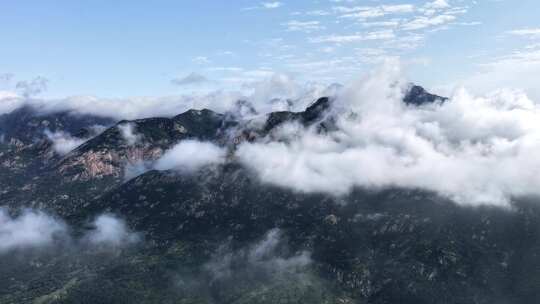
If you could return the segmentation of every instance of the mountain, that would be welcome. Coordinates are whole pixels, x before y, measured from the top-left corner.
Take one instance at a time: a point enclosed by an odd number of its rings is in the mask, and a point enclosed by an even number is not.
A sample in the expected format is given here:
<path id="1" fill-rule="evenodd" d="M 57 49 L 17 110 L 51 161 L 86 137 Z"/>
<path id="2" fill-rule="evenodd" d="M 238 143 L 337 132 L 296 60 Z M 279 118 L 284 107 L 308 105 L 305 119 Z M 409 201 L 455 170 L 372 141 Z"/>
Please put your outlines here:
<path id="1" fill-rule="evenodd" d="M 426 91 L 423 87 L 415 85 L 411 85 L 410 89 L 404 97 L 403 101 L 407 104 L 412 105 L 419 106 L 424 104 L 428 104 L 438 102 L 436 101 L 444 102 L 448 101 L 448 98 L 432 94 Z"/>
<path id="2" fill-rule="evenodd" d="M 89 115 L 85 115 L 64 111 L 47 113 L 43 113 L 42 111 L 31 106 L 24 106 L 9 113 L 0 115 L 0 136 L 2 136 L 4 142 L 8 142 L 13 141 L 15 145 L 30 144 L 46 137 L 44 130 L 52 132 L 61 131 L 74 135 L 85 129 L 95 126 L 110 126 L 114 121 L 113 119 Z"/>
<path id="3" fill-rule="evenodd" d="M 245 120 L 229 113 L 222 114 L 207 110 L 191 110 L 173 117 L 119 121 L 62 113 L 42 115 L 22 109 L 0 117 L 1 130 L 7 139 L 0 150 L 1 175 L 0 205 L 9 208 L 15 216 L 24 207 L 38 208 L 61 219 L 70 227 L 71 238 L 58 238 L 47 248 L 21 250 L 4 254 L 0 260 L 0 303 L 534 303 L 540 296 L 540 206 L 533 198 L 516 200 L 511 210 L 493 207 L 464 207 L 429 191 L 394 188 L 378 190 L 356 188 L 349 194 L 340 196 L 319 193 L 307 194 L 261 182 L 253 172 L 229 156 L 227 162 L 185 174 L 172 171 L 154 170 L 153 163 L 180 142 L 187 140 L 209 141 L 231 153 L 243 141 L 256 141 L 270 135 L 282 124 L 294 121 L 322 133 L 334 130 L 336 122 L 331 111 L 332 98 L 319 98 L 303 112 L 276 112 Z M 128 245 L 109 247 L 92 243 L 88 236 L 93 220 L 103 214 L 120 215 L 141 241 Z M 60 155 L 52 148 L 54 143 L 42 132 L 44 123 L 53 132 L 64 132 L 85 141 L 66 154 Z M 411 106 L 450 100 L 427 92 L 421 87 L 411 86 L 403 101 Z M 107 129 L 97 134 L 87 132 L 95 124 L 108 125 Z M 113 223 L 103 228 L 109 231 L 118 225 Z"/>

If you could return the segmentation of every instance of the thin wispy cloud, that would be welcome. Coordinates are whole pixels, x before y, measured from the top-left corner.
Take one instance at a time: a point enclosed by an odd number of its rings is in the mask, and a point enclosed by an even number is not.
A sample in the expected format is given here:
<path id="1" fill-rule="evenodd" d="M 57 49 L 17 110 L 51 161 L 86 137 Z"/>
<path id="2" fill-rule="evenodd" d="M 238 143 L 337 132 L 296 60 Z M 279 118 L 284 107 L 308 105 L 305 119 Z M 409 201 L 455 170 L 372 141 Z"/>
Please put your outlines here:
<path id="1" fill-rule="evenodd" d="M 265 0 L 248 3 L 229 3 L 232 23 L 201 12 L 196 19 L 189 20 L 194 24 L 201 20 L 207 27 L 204 43 L 191 43 L 201 38 L 181 27 L 169 29 L 178 37 L 185 37 L 191 47 L 173 47 L 171 43 L 164 41 L 162 45 L 164 59 L 132 81 L 137 81 L 158 75 L 174 75 L 157 86 L 156 81 L 145 81 L 149 85 L 123 88 L 124 93 L 114 94 L 116 90 L 130 81 L 114 81 L 89 88 L 91 81 L 81 82 L 91 70 L 68 74 L 44 75 L 41 80 L 29 75 L 0 81 L 1 96 L 11 96 L 0 107 L 7 109 L 12 108 L 19 102 L 16 97 L 33 98 L 49 95 L 59 97 L 70 95 L 89 103 L 90 97 L 105 92 L 105 96 L 148 96 L 159 90 L 173 90 L 171 84 L 185 91 L 189 88 L 207 92 L 222 89 L 242 91 L 245 83 L 258 81 L 274 72 L 298 75 L 303 81 L 337 82 L 346 83 L 361 71 L 389 57 L 405 58 L 415 71 L 422 70 L 418 80 L 427 85 L 448 86 L 461 80 L 455 65 L 467 67 L 469 71 L 483 72 L 482 63 L 494 62 L 504 55 L 511 56 L 516 50 L 525 52 L 532 43 L 519 46 L 520 39 L 501 39 L 501 37 L 519 37 L 532 40 L 540 36 L 538 24 L 532 18 L 522 18 L 508 21 L 504 28 L 491 26 L 501 12 L 519 9 L 534 12 L 535 4 L 526 3 L 517 8 L 508 1 L 442 0 L 377 1 L 341 0 L 310 1 L 303 0 L 293 2 Z M 468 55 L 451 64 L 447 57 L 449 53 L 463 53 L 463 48 L 470 40 L 482 41 L 487 46 L 479 46 L 486 52 L 483 57 L 471 59 Z M 359 48 L 378 49 L 381 55 L 359 56 L 355 51 Z M 438 45 L 451 41 L 446 52 L 438 52 L 429 47 L 435 41 Z M 332 63 L 328 68 L 309 71 L 307 67 L 319 67 L 323 62 Z M 121 79 L 119 70 L 115 69 L 110 78 Z M 199 8 L 182 1 L 178 6 L 188 6 L 195 11 Z M 78 83 L 68 87 L 62 77 Z M 166 50 L 174 54 L 174 58 L 167 57 Z M 137 73 L 131 73 L 125 78 L 135 78 Z M 69 95 L 57 91 L 68 88 Z M 421 57 L 429 60 L 408 60 Z M 62 68 L 69 71 L 73 64 Z M 454 37 L 464 37 L 457 43 Z M 114 66 L 115 62 L 108 62 L 106 66 Z M 184 73 L 178 75 L 178 65 Z M 431 62 L 428 65 L 412 62 Z M 123 58 L 117 58 L 116 62 L 123 62 Z M 158 35 L 151 39 L 163 39 Z M 95 92 L 98 88 L 109 88 Z M 426 77 L 433 74 L 440 76 Z"/>
<path id="2" fill-rule="evenodd" d="M 429 27 L 443 25 L 456 20 L 456 17 L 452 15 L 444 15 L 431 16 L 433 17 L 420 16 L 405 24 L 401 27 L 406 30 L 417 30 L 424 29 Z"/>
<path id="3" fill-rule="evenodd" d="M 519 29 L 508 31 L 507 30 L 507 34 L 518 36 L 535 37 L 540 37 L 540 28 L 525 28 L 523 29 Z"/>
<path id="4" fill-rule="evenodd" d="M 310 38 L 310 41 L 314 43 L 348 43 L 364 41 L 375 40 L 384 40 L 391 39 L 395 37 L 394 31 L 390 30 L 382 30 L 380 31 L 375 31 L 363 33 L 358 33 L 350 35 L 332 35 Z"/>
<path id="5" fill-rule="evenodd" d="M 278 8 L 284 5 L 282 4 L 284 3 L 277 1 L 273 1 L 275 2 L 263 2 L 261 6 L 267 9 L 273 9 Z"/>
<path id="6" fill-rule="evenodd" d="M 322 30 L 326 28 L 326 27 L 322 25 L 319 21 L 301 21 L 293 20 L 286 23 L 281 24 L 286 27 L 288 31 L 297 31 L 302 32 L 309 33 Z"/>
<path id="7" fill-rule="evenodd" d="M 263 9 L 267 10 L 276 9 L 281 7 L 285 4 L 283 2 L 277 1 L 274 1 L 270 2 L 262 2 L 258 5 L 256 6 L 246 7 L 241 10 L 247 11 L 252 10 Z"/>
<path id="8" fill-rule="evenodd" d="M 202 65 L 206 65 L 211 63 L 211 61 L 208 57 L 204 56 L 198 56 L 192 59 L 192 60 L 195 64 Z"/>

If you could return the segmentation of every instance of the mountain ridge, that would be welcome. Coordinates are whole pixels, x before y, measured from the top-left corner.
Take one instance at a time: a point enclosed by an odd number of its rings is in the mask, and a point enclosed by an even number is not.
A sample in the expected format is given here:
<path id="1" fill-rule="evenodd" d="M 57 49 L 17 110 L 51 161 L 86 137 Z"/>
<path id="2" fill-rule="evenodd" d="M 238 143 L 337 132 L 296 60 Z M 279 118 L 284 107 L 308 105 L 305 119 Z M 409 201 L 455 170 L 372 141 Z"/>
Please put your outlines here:
<path id="1" fill-rule="evenodd" d="M 121 216 L 129 228 L 141 236 L 140 244 L 112 247 L 79 245 L 85 239 L 53 242 L 52 248 L 5 255 L 0 260 L 0 303 L 25 303 L 39 300 L 45 303 L 277 303 L 440 303 L 441 299 L 446 303 L 531 303 L 540 296 L 536 283 L 540 283 L 540 209 L 534 198 L 516 200 L 510 210 L 488 206 L 472 207 L 459 206 L 447 198 L 426 190 L 391 187 L 377 190 L 355 187 L 349 194 L 305 193 L 262 182 L 252 171 L 233 158 L 216 165 L 202 167 L 194 172 L 177 172 L 173 170 L 154 170 L 152 163 L 177 144 L 187 140 L 208 141 L 226 150 L 233 150 L 243 142 L 263 139 L 284 123 L 295 122 L 324 134 L 334 127 L 330 98 L 320 98 L 301 112 L 275 112 L 245 121 L 234 115 L 216 113 L 210 110 L 191 110 L 172 117 L 116 121 L 98 135 L 59 128 L 52 129 L 89 139 L 63 156 L 54 153 L 52 140 L 43 135 L 32 118 L 30 127 L 17 129 L 37 133 L 20 139 L 20 144 L 4 144 L 0 154 L 0 206 L 16 213 L 23 208 L 34 208 L 60 217 L 76 236 L 85 235 L 93 219 L 105 213 Z M 452 101 L 413 87 L 403 101 L 410 106 Z M 141 170 L 128 179 L 125 175 L 127 165 L 141 165 Z M 93 121 L 88 119 L 82 127 L 87 129 Z"/>

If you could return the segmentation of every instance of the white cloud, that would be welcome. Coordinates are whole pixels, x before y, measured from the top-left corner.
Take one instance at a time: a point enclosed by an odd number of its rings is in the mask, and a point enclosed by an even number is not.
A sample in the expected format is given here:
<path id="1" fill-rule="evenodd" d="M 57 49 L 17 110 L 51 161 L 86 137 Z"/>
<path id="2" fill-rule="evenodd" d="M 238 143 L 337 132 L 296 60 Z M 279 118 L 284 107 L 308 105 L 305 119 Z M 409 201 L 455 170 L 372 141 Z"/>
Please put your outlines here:
<path id="1" fill-rule="evenodd" d="M 447 10 L 451 9 L 451 7 L 449 3 L 445 0 L 434 0 L 436 1 L 429 2 L 424 5 L 419 11 L 423 13 L 423 14 L 427 16 L 431 16 L 443 10 Z"/>
<path id="2" fill-rule="evenodd" d="M 215 91 L 216 92 L 176 96 L 152 97 L 110 98 L 101 98 L 94 96 L 76 96 L 59 99 L 39 99 L 35 98 L 29 99 L 19 98 L 21 97 L 13 98 L 9 96 L 5 99 L 0 99 L 0 114 L 8 113 L 17 108 L 23 105 L 31 105 L 43 112 L 47 112 L 68 111 L 79 114 L 86 114 L 123 119 L 131 119 L 144 118 L 156 116 L 163 116 L 167 117 L 178 114 L 190 109 L 211 108 L 217 111 L 225 111 L 231 107 L 237 100 L 244 96 L 239 92 Z"/>
<path id="3" fill-rule="evenodd" d="M 70 228 L 61 220 L 42 211 L 29 209 L 24 209 L 15 217 L 11 216 L 5 208 L 0 208 L 0 254 L 7 253 L 13 250 L 39 248 L 56 245 L 60 243 L 73 244 L 79 244 L 97 246 L 103 245 L 116 247 L 129 245 L 137 242 L 141 239 L 140 235 L 131 231 L 127 226 L 124 221 L 111 214 L 103 214 L 96 217 L 92 224 L 92 229 L 86 233 L 75 243 L 69 233 Z"/>
<path id="4" fill-rule="evenodd" d="M 540 45 L 531 45 L 515 51 L 508 55 L 495 58 L 488 62 L 479 66 L 479 69 L 471 75 L 457 82 L 458 85 L 465 86 L 477 93 L 483 93 L 503 88 L 520 88 L 536 100 L 540 100 L 540 89 L 537 82 L 537 77 L 540 73 Z"/>
<path id="5" fill-rule="evenodd" d="M 74 114 L 85 114 L 120 119 L 136 119 L 152 117 L 170 117 L 192 109 L 201 109 L 206 108 L 223 113 L 235 108 L 237 100 L 246 100 L 253 104 L 259 113 L 263 114 L 275 109 L 274 98 L 283 98 L 290 99 L 294 104 L 294 109 L 299 110 L 309 102 L 321 96 L 316 94 L 325 94 L 325 90 L 329 86 L 314 82 L 301 82 L 283 74 L 279 74 L 267 69 L 249 70 L 232 67 L 218 68 L 224 73 L 228 73 L 232 76 L 223 77 L 221 81 L 231 86 L 238 86 L 238 91 L 219 90 L 208 93 L 193 93 L 188 95 L 155 97 L 105 98 L 101 98 L 94 96 L 76 96 L 59 99 L 42 99 L 36 98 L 26 99 L 10 92 L 0 94 L 0 115 L 10 112 L 24 105 L 32 106 L 41 112 L 46 113 L 62 111 L 68 111 Z"/>
<path id="6" fill-rule="evenodd" d="M 325 135 L 318 134 L 313 130 L 289 124 L 273 134 L 271 139 L 241 145 L 236 154 L 239 160 L 255 171 L 262 181 L 305 192 L 325 192 L 333 194 L 346 194 L 354 187 L 376 188 L 397 186 L 408 188 L 421 188 L 437 192 L 464 204 L 479 204 L 483 203 L 505 205 L 515 196 L 540 194 L 540 180 L 537 175 L 540 170 L 540 158 L 537 153 L 540 148 L 540 107 L 525 96 L 511 91 L 504 91 L 484 97 L 474 97 L 462 90 L 456 92 L 450 101 L 444 104 L 418 108 L 404 105 L 402 99 L 407 83 L 401 76 L 397 63 L 393 62 L 380 71 L 355 83 L 338 98 L 334 110 L 337 116 L 338 130 Z M 357 115 L 351 117 L 351 111 Z"/>
<path id="7" fill-rule="evenodd" d="M 362 41 L 377 40 L 388 40 L 394 38 L 395 34 L 393 30 L 382 30 L 378 31 L 375 31 L 363 33 L 358 33 L 350 35 L 333 35 L 310 38 L 311 43 L 339 43 L 337 44 L 345 43 L 349 43 Z"/>
<path id="8" fill-rule="evenodd" d="M 424 6 L 425 8 L 434 9 L 445 9 L 450 7 L 450 6 L 446 0 L 434 0 L 436 1 L 429 2 Z"/>
<path id="9" fill-rule="evenodd" d="M 311 16 L 327 16 L 331 14 L 331 12 L 324 10 L 313 10 L 305 13 L 306 15 Z"/>
<path id="10" fill-rule="evenodd" d="M 272 2 L 262 2 L 259 4 L 261 5 L 248 7 L 241 9 L 245 11 L 251 10 L 264 9 L 276 9 L 283 6 L 285 4 L 282 2 L 278 1 L 274 1 Z"/>
<path id="11" fill-rule="evenodd" d="M 140 135 L 135 133 L 135 125 L 132 123 L 124 123 L 117 126 L 123 139 L 125 140 L 128 145 L 135 145 L 140 139 Z"/>
<path id="12" fill-rule="evenodd" d="M 415 11 L 414 5 L 408 4 L 401 4 L 397 5 L 392 5 L 370 6 L 343 7 L 334 7 L 334 11 L 339 13 L 343 13 L 342 18 L 349 18 L 366 19 L 380 17 L 393 14 L 402 14 L 411 13 Z"/>
<path id="13" fill-rule="evenodd" d="M 20 107 L 24 104 L 24 100 L 17 94 L 15 92 L 5 91 L 0 91 L 0 115 L 2 114 L 11 112 L 16 109 Z"/>
<path id="14" fill-rule="evenodd" d="M 278 8 L 284 5 L 282 4 L 284 3 L 277 1 L 273 1 L 275 2 L 262 2 L 261 5 L 263 8 L 268 9 L 273 9 Z"/>
<path id="15" fill-rule="evenodd" d="M 202 65 L 206 65 L 211 63 L 211 60 L 207 57 L 203 56 L 200 56 L 193 58 L 192 61 L 197 64 Z"/>
<path id="16" fill-rule="evenodd" d="M 224 149 L 210 143 L 203 142 L 192 140 L 184 140 L 169 150 L 165 152 L 163 156 L 155 163 L 154 168 L 158 170 L 176 170 L 192 172 L 204 166 L 219 164 L 225 162 L 226 152 Z"/>
<path id="17" fill-rule="evenodd" d="M 86 234 L 85 238 L 91 245 L 104 245 L 117 247 L 132 244 L 137 242 L 141 239 L 138 234 L 131 232 L 124 221 L 110 214 L 102 214 L 95 219 L 93 223 L 93 230 Z"/>
<path id="18" fill-rule="evenodd" d="M 53 147 L 54 151 L 60 155 L 65 155 L 67 154 L 85 142 L 85 139 L 77 138 L 72 136 L 68 133 L 61 131 L 52 132 L 49 130 L 45 130 L 44 132 L 48 139 L 53 143 Z"/>
<path id="19" fill-rule="evenodd" d="M 443 14 L 442 15 L 432 16 L 434 17 L 419 16 L 409 22 L 404 24 L 402 27 L 405 30 L 417 30 L 426 28 L 445 24 L 455 20 L 457 18 L 453 15 Z"/>
<path id="20" fill-rule="evenodd" d="M 128 181 L 147 172 L 152 169 L 152 166 L 150 162 L 145 162 L 147 161 L 139 160 L 141 161 L 137 161 L 128 163 L 124 169 L 124 181 Z"/>
<path id="21" fill-rule="evenodd" d="M 306 21 L 302 22 L 302 21 L 293 20 L 286 23 L 281 24 L 286 27 L 288 31 L 298 31 L 308 33 L 325 29 L 325 27 L 321 25 L 319 21 Z"/>
<path id="22" fill-rule="evenodd" d="M 5 208 L 0 208 L 0 253 L 4 253 L 16 249 L 32 248 L 45 246 L 53 244 L 56 238 L 66 235 L 67 229 L 64 223 L 40 211 L 23 210 L 21 214 L 15 217 L 11 217 Z"/>
<path id="23" fill-rule="evenodd" d="M 306 252 L 301 252 L 297 255 L 287 258 L 279 257 L 277 250 L 282 240 L 281 230 L 277 229 L 272 229 L 266 233 L 265 237 L 259 242 L 253 245 L 249 250 L 247 255 L 250 263 L 254 265 L 261 264 L 273 271 L 280 271 L 278 272 L 286 271 L 290 272 L 296 270 L 296 268 L 303 268 L 311 263 L 310 253 Z"/>
<path id="24" fill-rule="evenodd" d="M 248 101 L 254 106 L 258 113 L 263 114 L 276 111 L 283 111 L 287 110 L 296 111 L 302 111 L 311 103 L 322 96 L 333 96 L 335 93 L 334 87 L 316 82 L 310 82 L 303 84 L 297 81 L 291 75 L 285 74 L 273 73 L 268 77 L 259 81 L 255 81 L 245 84 L 245 89 L 250 90 Z M 302 67 L 298 64 L 295 68 L 313 70 L 313 66 L 310 65 Z M 327 62 L 321 63 L 322 67 L 327 67 Z"/>
<path id="25" fill-rule="evenodd" d="M 540 37 L 540 28 L 526 28 L 524 29 L 520 29 L 508 31 L 507 33 L 511 35 L 521 36 L 534 37 Z"/>

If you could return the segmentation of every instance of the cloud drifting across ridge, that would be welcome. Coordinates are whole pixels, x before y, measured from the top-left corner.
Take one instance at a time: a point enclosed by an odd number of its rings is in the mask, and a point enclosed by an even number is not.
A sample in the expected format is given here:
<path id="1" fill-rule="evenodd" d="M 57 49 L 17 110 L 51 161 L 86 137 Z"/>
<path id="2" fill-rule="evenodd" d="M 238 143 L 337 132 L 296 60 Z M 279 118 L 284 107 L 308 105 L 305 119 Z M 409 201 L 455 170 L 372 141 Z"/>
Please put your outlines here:
<path id="1" fill-rule="evenodd" d="M 86 141 L 85 139 L 73 137 L 68 133 L 61 131 L 52 132 L 49 130 L 45 130 L 44 132 L 48 139 L 53 143 L 53 147 L 54 151 L 60 155 L 65 155 L 67 154 Z"/>
<path id="2" fill-rule="evenodd" d="M 135 130 L 135 125 L 132 123 L 124 123 L 117 126 L 123 139 L 124 139 L 127 144 L 131 146 L 136 144 L 140 139 L 140 135 L 136 134 Z"/>
<path id="3" fill-rule="evenodd" d="M 295 124 L 284 125 L 270 137 L 251 143 L 242 143 L 234 153 L 235 158 L 258 173 L 262 181 L 304 192 L 324 192 L 334 194 L 345 194 L 355 187 L 377 188 L 390 187 L 420 188 L 437 192 L 464 204 L 478 204 L 485 203 L 507 205 L 514 196 L 540 195 L 540 158 L 536 153 L 540 147 L 540 107 L 524 94 L 514 90 L 500 90 L 482 97 L 473 96 L 463 89 L 455 91 L 448 102 L 441 105 L 426 105 L 419 108 L 405 105 L 402 101 L 408 83 L 401 74 L 399 62 L 391 61 L 378 70 L 345 88 L 333 91 L 326 87 L 315 85 L 302 86 L 286 75 L 274 75 L 265 81 L 252 83 L 249 88 L 252 92 L 248 100 L 262 113 L 280 110 L 302 110 L 310 101 L 330 93 L 337 97 L 331 113 L 336 117 L 337 130 L 323 135 Z M 209 107 L 222 113 L 236 106 L 240 95 L 219 92 L 205 97 L 196 96 L 174 99 L 132 99 L 123 104 L 121 100 L 106 101 L 98 99 L 94 102 L 29 100 L 46 110 L 69 109 L 81 113 L 112 113 L 111 109 L 118 109 L 117 116 L 146 117 L 180 112 L 189 108 Z M 185 141 L 168 151 L 153 165 L 153 169 L 191 171 L 210 164 L 219 164 L 226 161 L 226 151 L 212 144 L 195 141 Z M 134 172 L 146 170 L 146 164 L 141 164 Z M 286 96 L 295 96 L 294 102 L 289 103 Z"/>
<path id="4" fill-rule="evenodd" d="M 255 171 L 263 181 L 304 192 L 326 192 L 334 194 L 345 194 L 354 187 L 380 188 L 394 186 L 432 190 L 464 204 L 491 204 L 506 205 L 514 196 L 529 195 L 540 195 L 540 158 L 537 152 L 540 148 L 540 107 L 523 94 L 513 91 L 500 91 L 485 97 L 473 97 L 463 89 L 456 91 L 450 101 L 440 105 L 430 105 L 417 108 L 405 105 L 402 100 L 407 83 L 403 78 L 398 63 L 392 61 L 379 70 L 355 83 L 343 92 L 336 101 L 333 109 L 337 118 L 338 130 L 322 135 L 294 124 L 285 125 L 270 138 L 254 143 L 245 143 L 240 146 L 236 154 L 239 160 Z"/>
<path id="5" fill-rule="evenodd" d="M 176 145 L 172 148 L 164 153 L 164 155 L 155 163 L 154 168 L 158 170 L 176 170 L 190 172 L 194 171 L 206 165 L 219 164 L 225 162 L 226 150 L 211 143 L 197 141 L 195 140 L 185 140 Z"/>

